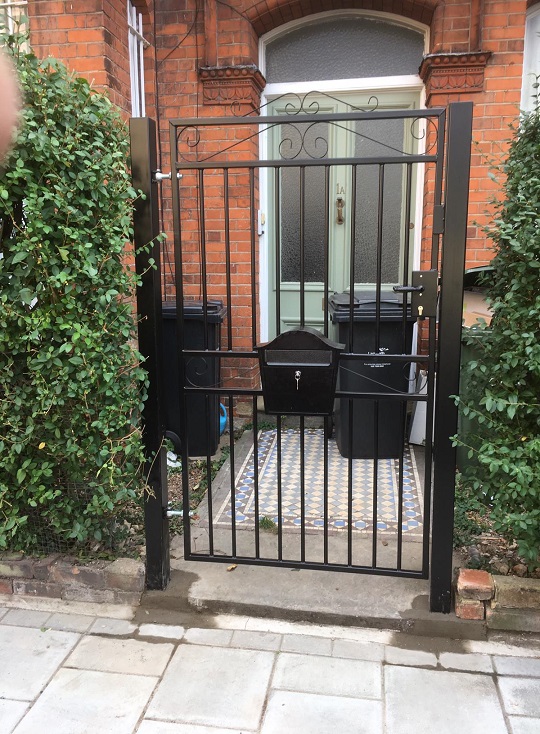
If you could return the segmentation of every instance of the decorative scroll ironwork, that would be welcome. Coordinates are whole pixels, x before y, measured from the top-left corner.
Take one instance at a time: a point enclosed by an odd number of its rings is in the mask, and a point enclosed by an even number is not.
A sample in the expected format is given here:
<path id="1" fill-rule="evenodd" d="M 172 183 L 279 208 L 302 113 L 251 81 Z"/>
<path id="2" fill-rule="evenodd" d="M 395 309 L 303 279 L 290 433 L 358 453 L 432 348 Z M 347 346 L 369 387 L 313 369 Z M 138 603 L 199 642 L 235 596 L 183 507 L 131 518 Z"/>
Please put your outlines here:
<path id="1" fill-rule="evenodd" d="M 402 156 L 405 162 L 408 157 L 419 153 L 389 144 L 382 136 L 374 137 L 361 130 L 362 122 L 370 119 L 369 113 L 378 111 L 377 119 L 383 123 L 386 118 L 379 113 L 379 100 L 372 94 L 366 107 L 355 106 L 346 100 L 324 92 L 312 91 L 304 95 L 293 93 L 284 94 L 254 111 L 241 115 L 233 115 L 239 126 L 246 128 L 245 135 L 238 135 L 234 141 L 224 145 L 219 151 L 207 152 L 203 135 L 210 125 L 193 123 L 177 128 L 177 150 L 179 159 L 189 164 L 221 161 L 264 133 L 283 131 L 277 146 L 281 160 L 308 160 L 327 159 L 330 149 L 329 136 L 331 128 L 342 130 L 346 134 L 376 144 L 393 156 Z M 427 154 L 436 149 L 438 123 L 436 118 L 419 113 L 416 117 L 403 116 L 404 124 L 410 119 L 410 139 L 425 143 L 420 154 Z M 324 100 L 346 105 L 346 111 L 333 113 L 323 109 Z M 282 109 L 279 114 L 263 115 L 270 103 L 275 107 L 277 102 Z M 322 132 L 322 122 L 328 125 L 325 136 Z M 208 142 L 215 144 L 215 136 L 208 136 Z M 362 117 L 351 117 L 351 113 L 360 113 Z M 324 115 L 323 119 L 315 119 Z"/>

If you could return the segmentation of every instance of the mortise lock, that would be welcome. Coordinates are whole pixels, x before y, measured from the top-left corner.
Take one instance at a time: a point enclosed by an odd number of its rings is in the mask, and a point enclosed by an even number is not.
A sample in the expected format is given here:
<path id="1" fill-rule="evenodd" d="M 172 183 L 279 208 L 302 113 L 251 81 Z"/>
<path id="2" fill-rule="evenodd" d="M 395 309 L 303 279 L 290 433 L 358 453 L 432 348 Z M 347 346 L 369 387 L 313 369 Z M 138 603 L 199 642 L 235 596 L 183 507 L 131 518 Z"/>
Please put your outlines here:
<path id="1" fill-rule="evenodd" d="M 401 285 L 392 287 L 395 293 L 411 294 L 411 299 L 410 304 L 412 316 L 421 319 L 437 316 L 438 290 L 438 270 L 412 271 L 412 285 Z"/>
<path id="2" fill-rule="evenodd" d="M 343 211 L 345 203 L 342 196 L 338 196 L 336 200 L 336 208 L 337 212 L 336 221 L 338 225 L 344 224 L 344 218 Z"/>

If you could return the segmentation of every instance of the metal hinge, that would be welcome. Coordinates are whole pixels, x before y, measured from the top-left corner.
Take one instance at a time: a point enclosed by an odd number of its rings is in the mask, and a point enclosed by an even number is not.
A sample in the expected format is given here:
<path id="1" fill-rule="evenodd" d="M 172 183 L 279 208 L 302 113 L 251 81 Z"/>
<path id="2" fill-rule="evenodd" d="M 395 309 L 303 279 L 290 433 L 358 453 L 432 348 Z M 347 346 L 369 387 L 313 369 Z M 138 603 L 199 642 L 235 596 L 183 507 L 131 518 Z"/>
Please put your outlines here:
<path id="1" fill-rule="evenodd" d="M 433 234 L 439 235 L 444 233 L 445 225 L 445 205 L 435 205 L 433 211 Z"/>

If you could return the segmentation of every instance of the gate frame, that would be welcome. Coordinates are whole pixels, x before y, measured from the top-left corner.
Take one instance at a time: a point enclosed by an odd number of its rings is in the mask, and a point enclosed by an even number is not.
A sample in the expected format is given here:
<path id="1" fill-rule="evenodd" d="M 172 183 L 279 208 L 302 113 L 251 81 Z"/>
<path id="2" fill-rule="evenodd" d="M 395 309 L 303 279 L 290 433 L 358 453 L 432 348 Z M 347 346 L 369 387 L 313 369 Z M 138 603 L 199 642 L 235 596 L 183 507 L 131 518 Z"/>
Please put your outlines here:
<path id="1" fill-rule="evenodd" d="M 435 397 L 434 461 L 431 534 L 432 538 L 430 571 L 430 611 L 449 613 L 451 607 L 453 534 L 456 458 L 456 450 L 450 439 L 457 431 L 458 408 L 450 396 L 458 394 L 459 386 L 463 293 L 472 128 L 472 102 L 458 102 L 448 105 L 447 141 L 445 153 L 445 182 L 444 193 L 445 227 L 442 237 L 440 314 L 437 353 L 437 389 Z M 160 248 L 156 238 L 159 233 L 157 186 L 154 176 L 157 169 L 156 123 L 148 118 L 132 118 L 130 122 L 133 186 L 145 194 L 135 202 L 134 221 L 136 270 L 141 278 L 141 285 L 137 291 L 137 306 L 139 325 L 139 349 L 145 359 L 150 385 L 143 415 L 144 428 L 143 435 L 147 457 L 148 483 L 151 489 L 145 498 L 145 517 L 147 564 L 147 589 L 165 589 L 170 577 L 169 532 L 167 513 L 167 481 L 162 370 L 163 360 Z M 155 266 L 151 266 L 148 258 L 153 258 Z M 177 329 L 183 329 L 180 319 Z"/>

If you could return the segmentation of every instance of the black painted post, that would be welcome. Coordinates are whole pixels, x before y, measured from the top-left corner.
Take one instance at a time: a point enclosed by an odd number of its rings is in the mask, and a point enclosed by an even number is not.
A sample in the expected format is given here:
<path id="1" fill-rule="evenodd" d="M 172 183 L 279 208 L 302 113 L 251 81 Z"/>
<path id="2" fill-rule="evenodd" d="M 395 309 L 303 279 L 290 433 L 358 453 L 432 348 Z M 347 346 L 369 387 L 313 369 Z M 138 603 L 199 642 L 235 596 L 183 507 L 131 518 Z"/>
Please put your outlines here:
<path id="1" fill-rule="evenodd" d="M 145 359 L 144 366 L 148 374 L 149 384 L 148 395 L 143 412 L 143 432 L 147 461 L 145 470 L 150 491 L 145 498 L 146 566 L 146 584 L 148 589 L 165 589 L 170 579 L 169 523 L 166 515 L 168 500 L 166 450 L 163 444 L 164 433 L 163 351 L 160 246 L 156 239 L 159 234 L 158 195 L 157 183 L 152 180 L 157 167 L 156 138 L 156 126 L 154 121 L 148 118 L 131 118 L 130 123 L 132 178 L 134 188 L 144 193 L 144 198 L 138 196 L 134 208 L 134 234 L 136 270 L 141 279 L 141 284 L 137 291 L 137 301 L 139 349 Z M 149 262 L 154 259 L 154 268 Z"/>
<path id="2" fill-rule="evenodd" d="M 449 614 L 451 607 L 452 561 L 456 460 L 456 450 L 451 443 L 451 438 L 457 431 L 457 408 L 451 396 L 458 393 L 459 386 L 464 274 L 472 130 L 472 102 L 449 104 L 445 189 L 445 222 L 441 266 L 441 290 L 437 368 L 437 390 L 435 406 L 433 511 L 430 586 L 430 610 Z"/>

